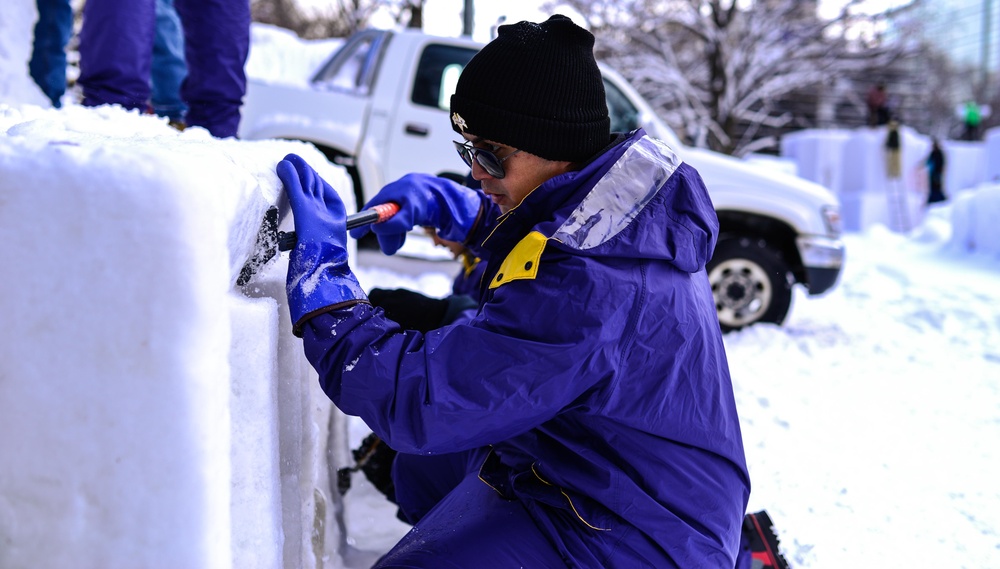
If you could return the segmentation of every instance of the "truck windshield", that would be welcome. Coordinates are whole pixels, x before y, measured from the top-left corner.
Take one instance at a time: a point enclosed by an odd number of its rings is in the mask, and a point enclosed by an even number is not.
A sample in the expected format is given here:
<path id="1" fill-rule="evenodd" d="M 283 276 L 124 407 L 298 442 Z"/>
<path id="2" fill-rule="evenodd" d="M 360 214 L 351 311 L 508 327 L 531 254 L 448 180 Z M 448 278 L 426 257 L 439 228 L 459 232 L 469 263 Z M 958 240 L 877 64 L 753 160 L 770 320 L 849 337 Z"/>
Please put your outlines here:
<path id="1" fill-rule="evenodd" d="M 604 82 L 611 123 L 611 132 L 629 132 L 639 127 L 639 112 L 624 94 L 611 82 L 605 79 Z"/>
<path id="2" fill-rule="evenodd" d="M 377 59 L 376 55 L 384 37 L 384 32 L 371 31 L 358 34 L 333 55 L 329 60 L 312 79 L 313 85 L 321 89 L 351 92 L 364 95 L 369 92 Z"/>

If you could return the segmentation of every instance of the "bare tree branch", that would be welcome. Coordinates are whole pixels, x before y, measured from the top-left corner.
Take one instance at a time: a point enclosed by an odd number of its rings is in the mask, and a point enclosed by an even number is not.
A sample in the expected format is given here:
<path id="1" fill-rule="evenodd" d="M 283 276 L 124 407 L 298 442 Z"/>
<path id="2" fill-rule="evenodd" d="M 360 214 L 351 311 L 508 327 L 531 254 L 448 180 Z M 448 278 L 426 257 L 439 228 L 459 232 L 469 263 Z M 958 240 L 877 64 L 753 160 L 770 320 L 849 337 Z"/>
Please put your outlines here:
<path id="1" fill-rule="evenodd" d="M 844 37 L 844 30 L 877 18 L 857 11 L 860 0 L 850 0 L 832 21 L 818 18 L 815 1 L 799 0 L 566 0 L 567 4 L 583 15 L 597 38 L 597 56 L 616 67 L 648 99 L 667 122 L 692 139 L 722 152 L 744 154 L 764 127 L 779 128 L 791 124 L 795 118 L 787 109 L 779 108 L 780 102 L 806 90 L 818 91 L 835 80 L 892 62 L 902 54 L 898 46 L 880 44 L 877 38 L 864 38 L 852 41 Z"/>

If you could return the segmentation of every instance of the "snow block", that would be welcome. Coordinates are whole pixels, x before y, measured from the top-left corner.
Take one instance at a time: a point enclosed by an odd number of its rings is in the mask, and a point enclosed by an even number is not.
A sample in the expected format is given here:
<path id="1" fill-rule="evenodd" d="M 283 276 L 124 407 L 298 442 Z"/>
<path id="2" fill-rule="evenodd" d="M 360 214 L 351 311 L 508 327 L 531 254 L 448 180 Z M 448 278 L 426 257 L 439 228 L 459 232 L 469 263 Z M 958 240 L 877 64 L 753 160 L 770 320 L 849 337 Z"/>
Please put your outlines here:
<path id="1" fill-rule="evenodd" d="M 781 140 L 781 155 L 796 162 L 798 176 L 820 184 L 829 189 L 839 196 L 857 189 L 853 187 L 844 187 L 842 180 L 843 148 L 850 135 L 845 131 L 808 129 L 784 135 Z"/>
<path id="2" fill-rule="evenodd" d="M 983 159 L 985 166 L 984 180 L 992 183 L 996 183 L 1000 182 L 1000 128 L 993 128 L 986 131 L 984 138 L 985 154 Z"/>
<path id="3" fill-rule="evenodd" d="M 1000 257 L 1000 242 L 998 238 L 997 221 L 1000 217 L 1000 186 L 992 182 L 962 193 L 953 200 L 951 215 L 953 232 L 949 243 L 959 251 L 978 252 Z"/>
<path id="4" fill-rule="evenodd" d="M 945 155 L 945 167 L 943 181 L 943 188 L 947 197 L 954 197 L 963 192 L 975 188 L 984 182 L 989 180 L 986 161 L 988 149 L 986 143 L 982 142 L 954 141 L 949 140 L 942 142 L 942 148 Z"/>
<path id="5" fill-rule="evenodd" d="M 857 179 L 850 179 L 843 166 L 844 162 L 845 148 L 852 137 L 847 131 L 836 130 L 807 129 L 783 135 L 781 142 L 781 155 L 795 161 L 799 176 L 822 185 L 835 193 L 840 203 L 842 224 L 845 231 L 858 231 L 861 227 L 862 207 L 861 186 Z"/>
<path id="6" fill-rule="evenodd" d="M 275 385 L 278 447 L 280 451 L 276 471 L 280 484 L 280 505 L 284 536 L 280 567 L 330 567 L 329 560 L 345 550 L 344 505 L 341 495 L 336 491 L 336 468 L 354 463 L 348 445 L 348 418 L 334 407 L 319 385 L 318 377 L 303 355 L 301 340 L 293 335 L 287 304 L 283 301 L 277 304 L 277 338 L 275 366 L 278 380 Z M 267 267 L 245 292 L 268 301 L 277 298 L 283 299 L 287 257 Z M 234 567 L 269 567 L 257 564 L 235 564 Z M 260 332 L 255 328 L 247 328 L 244 333 L 252 335 Z M 256 421 L 251 415 L 245 420 Z M 246 345 L 254 345 L 251 338 Z"/>
<path id="7" fill-rule="evenodd" d="M 231 331 L 232 339 L 229 360 L 231 376 L 230 388 L 231 436 L 234 443 L 231 447 L 232 473 L 231 497 L 233 525 L 233 566 L 243 568 L 282 567 L 282 550 L 280 456 L 278 429 L 279 414 L 277 354 L 277 304 L 272 298 L 250 299 L 234 293 L 230 298 Z"/>
<path id="8" fill-rule="evenodd" d="M 350 212 L 355 209 L 349 178 L 310 145 L 283 141 L 216 140 L 200 128 L 178 133 L 159 119 L 110 108 L 70 108 L 58 110 L 0 108 L 0 253 L 6 267 L 0 282 L 0 306 L 6 325 L 0 334 L 0 430 L 12 434 L 0 451 L 0 567 L 175 568 L 318 567 L 336 559 L 343 537 L 330 484 L 331 458 L 330 429 L 346 429 L 346 420 L 329 404 L 293 335 L 284 303 L 282 260 L 272 263 L 244 290 L 233 284 L 251 250 L 264 211 L 276 202 L 281 187 L 273 167 L 287 152 L 299 153 L 343 194 Z"/>
<path id="9" fill-rule="evenodd" d="M 896 228 L 901 222 L 912 229 L 923 220 L 929 187 L 926 160 L 931 148 L 931 139 L 904 125 L 900 127 L 901 166 L 899 177 L 890 179 L 887 173 L 887 154 L 885 148 L 887 127 L 848 130 L 826 129 L 809 129 L 785 135 L 782 142 L 782 156 L 794 160 L 800 176 L 819 183 L 834 191 L 840 200 L 843 225 L 846 231 L 862 231 L 875 224 Z M 987 142 L 942 141 L 946 162 L 943 182 L 945 193 L 951 198 L 980 184 L 990 176 L 990 137 L 995 137 L 996 153 L 1000 156 L 1000 130 L 995 135 L 988 133 Z"/>

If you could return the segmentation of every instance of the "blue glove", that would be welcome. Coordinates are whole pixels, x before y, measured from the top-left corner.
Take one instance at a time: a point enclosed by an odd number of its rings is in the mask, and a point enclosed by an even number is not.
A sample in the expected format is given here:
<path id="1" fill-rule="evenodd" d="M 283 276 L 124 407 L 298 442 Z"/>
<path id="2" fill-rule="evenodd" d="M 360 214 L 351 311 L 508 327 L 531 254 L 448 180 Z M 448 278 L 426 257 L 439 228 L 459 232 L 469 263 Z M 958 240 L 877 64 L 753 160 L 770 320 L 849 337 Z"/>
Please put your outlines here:
<path id="1" fill-rule="evenodd" d="M 438 229 L 438 234 L 444 239 L 460 242 L 465 242 L 479 215 L 485 196 L 475 190 L 460 185 L 445 178 L 424 174 L 409 174 L 383 187 L 376 196 L 365 205 L 365 209 L 387 202 L 397 202 L 401 210 L 388 220 L 377 224 L 355 228 L 351 232 L 352 237 L 359 239 L 371 230 L 376 235 L 381 249 L 386 254 L 393 254 L 403 245 L 407 232 L 418 226 L 431 226 Z"/>
<path id="2" fill-rule="evenodd" d="M 291 251 L 286 282 L 286 289 L 294 332 L 299 335 L 304 321 L 313 313 L 329 306 L 353 300 L 367 300 L 366 295 L 348 265 L 346 221 L 346 209 L 337 192 L 326 182 L 299 156 L 290 153 L 276 166 L 276 172 L 284 187 L 292 211 L 297 241 L 296 247 Z"/>

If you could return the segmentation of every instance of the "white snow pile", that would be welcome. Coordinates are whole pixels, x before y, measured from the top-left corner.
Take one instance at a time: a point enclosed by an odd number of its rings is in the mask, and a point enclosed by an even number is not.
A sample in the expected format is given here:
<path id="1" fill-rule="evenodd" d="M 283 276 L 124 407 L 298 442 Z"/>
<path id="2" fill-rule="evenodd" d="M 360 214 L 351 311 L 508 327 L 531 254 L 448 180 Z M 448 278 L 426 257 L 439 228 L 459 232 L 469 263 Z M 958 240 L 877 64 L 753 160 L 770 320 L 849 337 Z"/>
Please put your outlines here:
<path id="1" fill-rule="evenodd" d="M 302 357 L 299 343 L 289 334 L 280 263 L 274 263 L 243 291 L 233 285 L 251 251 L 266 208 L 276 203 L 280 186 L 273 166 L 288 152 L 300 153 L 334 184 L 349 189 L 349 179 L 310 145 L 295 142 L 215 140 L 200 128 L 179 133 L 160 120 L 115 108 L 48 110 L 0 106 L 0 255 L 7 269 L 0 285 L 0 304 L 7 323 L 0 346 L 0 499 L 0 567 L 312 567 L 338 551 L 343 535 L 335 520 L 337 495 L 331 495 L 326 461 L 328 424 L 337 417 Z"/>
<path id="2" fill-rule="evenodd" d="M 344 42 L 340 38 L 307 41 L 299 38 L 294 32 L 275 26 L 256 23 L 251 27 L 252 54 L 248 59 L 245 70 L 248 76 L 266 83 L 305 87 L 323 62 Z"/>

